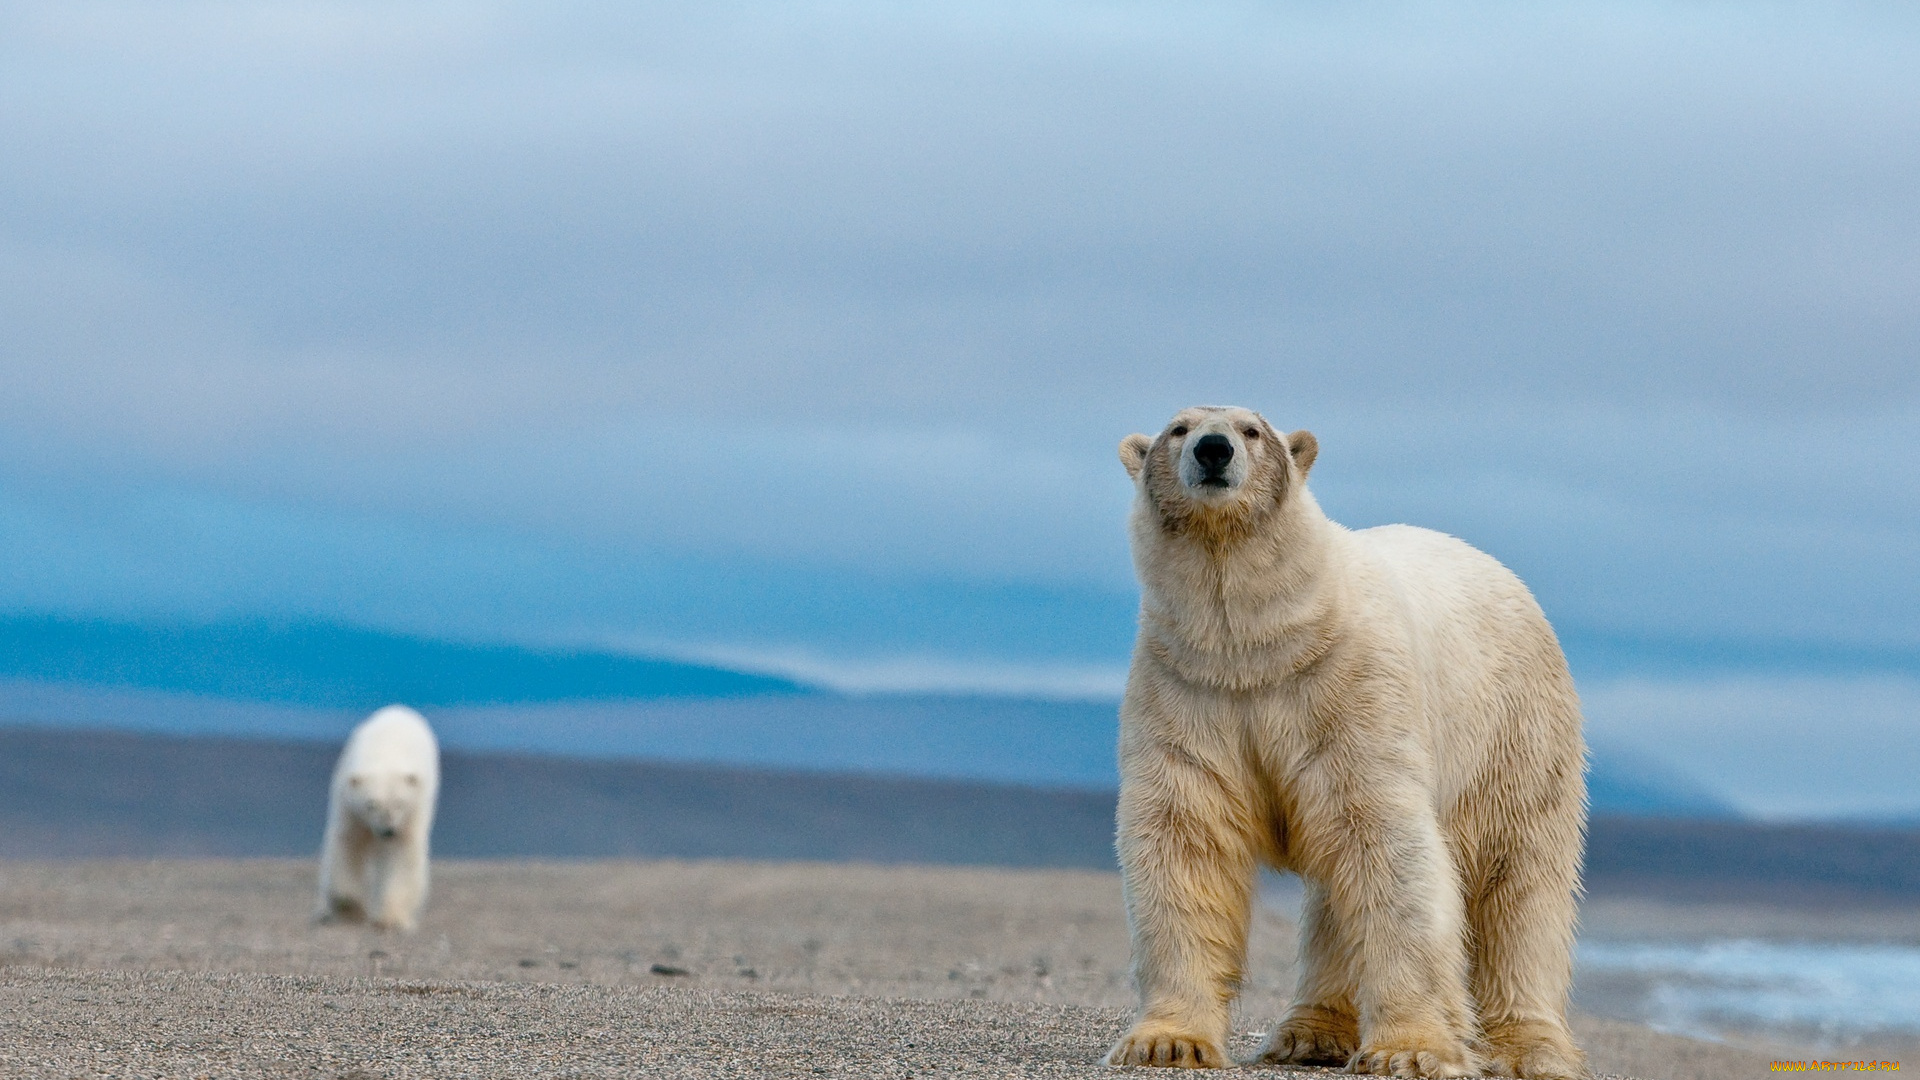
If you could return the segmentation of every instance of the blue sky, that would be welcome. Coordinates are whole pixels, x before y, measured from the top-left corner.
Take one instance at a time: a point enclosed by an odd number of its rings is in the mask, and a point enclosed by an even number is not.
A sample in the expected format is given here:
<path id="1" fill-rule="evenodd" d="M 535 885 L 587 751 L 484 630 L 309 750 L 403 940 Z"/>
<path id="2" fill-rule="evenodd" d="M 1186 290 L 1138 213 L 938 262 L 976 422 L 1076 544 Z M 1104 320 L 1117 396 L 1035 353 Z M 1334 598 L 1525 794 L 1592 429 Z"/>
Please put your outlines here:
<path id="1" fill-rule="evenodd" d="M 1521 571 L 1577 653 L 1595 732 L 1788 814 L 1910 807 L 1920 689 L 1920 256 L 1920 16 L 1899 5 L 605 4 L 27 4 L 0 18 L 0 596 L 5 611 L 163 620 L 301 616 L 481 642 L 578 643 L 725 661 L 858 689 L 959 689 L 1085 697 L 1111 693 L 1125 660 L 1133 595 L 1121 524 L 1130 494 L 1112 447 L 1191 402 L 1234 402 L 1322 437 L 1315 492 L 1348 525 L 1409 521 L 1458 533 Z M 1793 765 L 1875 773 L 1869 797 L 1777 793 Z"/>

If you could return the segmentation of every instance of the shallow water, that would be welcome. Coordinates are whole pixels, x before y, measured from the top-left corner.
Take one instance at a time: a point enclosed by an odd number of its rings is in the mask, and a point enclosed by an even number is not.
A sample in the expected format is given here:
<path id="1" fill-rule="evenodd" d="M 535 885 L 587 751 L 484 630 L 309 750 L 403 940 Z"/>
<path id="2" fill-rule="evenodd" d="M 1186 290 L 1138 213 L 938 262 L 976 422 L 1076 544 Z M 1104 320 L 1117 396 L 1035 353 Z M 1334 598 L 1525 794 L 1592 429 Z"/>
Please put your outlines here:
<path id="1" fill-rule="evenodd" d="M 1718 1038 L 1754 1032 L 1808 1041 L 1816 1046 L 1843 1048 L 1884 1033 L 1920 1034 L 1920 946 L 1899 944 L 1829 943 L 1727 939 L 1686 942 L 1636 942 L 1581 940 L 1577 956 L 1576 999 L 1590 1011 L 1636 1020 L 1673 1033 Z"/>
<path id="2" fill-rule="evenodd" d="M 1789 909 L 1751 909 L 1637 900 L 1630 915 L 1614 910 L 1601 923 L 1610 929 L 1585 935 L 1577 945 L 1573 1005 L 1587 1014 L 1642 1023 L 1659 1031 L 1696 1038 L 1870 1056 L 1877 1050 L 1920 1054 L 1920 944 L 1873 941 L 1872 937 L 1887 933 L 1913 941 L 1913 917 L 1855 919 L 1840 911 L 1818 921 L 1818 930 L 1841 935 L 1840 940 L 1808 941 L 1786 936 L 1807 933 L 1807 913 Z M 1261 877 L 1261 900 L 1278 913 L 1297 921 L 1303 893 L 1296 876 L 1267 873 Z"/>

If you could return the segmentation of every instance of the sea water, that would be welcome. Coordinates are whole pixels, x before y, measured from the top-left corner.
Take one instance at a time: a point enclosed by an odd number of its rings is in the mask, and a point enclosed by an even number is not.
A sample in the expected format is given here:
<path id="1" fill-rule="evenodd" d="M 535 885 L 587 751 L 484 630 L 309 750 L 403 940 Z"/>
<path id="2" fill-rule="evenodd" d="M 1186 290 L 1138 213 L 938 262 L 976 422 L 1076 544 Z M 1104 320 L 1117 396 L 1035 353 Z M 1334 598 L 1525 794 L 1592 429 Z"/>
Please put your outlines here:
<path id="1" fill-rule="evenodd" d="M 1759 1035 L 1821 1051 L 1870 1046 L 1874 1034 L 1920 1035 L 1920 944 L 1713 938 L 1658 941 L 1588 937 L 1577 944 L 1574 1004 L 1592 1014 L 1639 1022 L 1668 1033 L 1715 1040 Z M 1303 898 L 1303 887 L 1294 875 L 1262 872 L 1260 893 L 1264 904 L 1297 923 Z"/>
<path id="2" fill-rule="evenodd" d="M 1920 946 L 1904 944 L 1822 943 L 1755 940 L 1707 940 L 1695 942 L 1641 942 L 1582 940 L 1577 950 L 1578 982 L 1606 981 L 1616 984 L 1612 1013 L 1625 1003 L 1638 1015 L 1627 1017 L 1676 1034 L 1714 1038 L 1738 1032 L 1798 1033 L 1830 1046 L 1844 1046 L 1877 1032 L 1920 1033 Z"/>

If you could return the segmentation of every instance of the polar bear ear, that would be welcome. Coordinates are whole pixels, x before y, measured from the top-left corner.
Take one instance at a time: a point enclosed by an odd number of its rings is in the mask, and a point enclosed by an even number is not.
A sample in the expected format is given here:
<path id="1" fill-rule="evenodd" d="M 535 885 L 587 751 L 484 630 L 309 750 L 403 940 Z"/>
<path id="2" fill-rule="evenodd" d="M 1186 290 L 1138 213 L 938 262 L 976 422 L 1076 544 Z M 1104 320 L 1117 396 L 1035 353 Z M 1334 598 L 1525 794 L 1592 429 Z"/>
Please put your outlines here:
<path id="1" fill-rule="evenodd" d="M 1308 473 L 1317 457 L 1318 445 L 1316 437 L 1305 429 L 1293 432 L 1286 437 L 1288 448 L 1303 477 Z"/>
<path id="2" fill-rule="evenodd" d="M 1153 442 L 1152 438 L 1146 435 L 1137 433 L 1128 436 L 1121 441 L 1118 448 L 1118 455 L 1129 476 L 1137 481 Z"/>

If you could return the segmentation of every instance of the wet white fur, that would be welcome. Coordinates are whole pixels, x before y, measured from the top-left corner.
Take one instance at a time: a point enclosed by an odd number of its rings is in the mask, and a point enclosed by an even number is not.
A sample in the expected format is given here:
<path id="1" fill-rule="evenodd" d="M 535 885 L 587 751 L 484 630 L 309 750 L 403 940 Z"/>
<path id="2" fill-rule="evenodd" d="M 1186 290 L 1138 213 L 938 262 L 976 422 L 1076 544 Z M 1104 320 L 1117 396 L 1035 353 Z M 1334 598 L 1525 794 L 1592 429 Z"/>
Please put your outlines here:
<path id="1" fill-rule="evenodd" d="M 320 868 L 318 918 L 351 921 L 366 920 L 379 927 L 411 931 L 416 925 L 428 891 L 429 843 L 439 784 L 438 742 L 424 718 L 412 709 L 395 705 L 375 712 L 352 731 L 333 773 Z"/>
<path id="2" fill-rule="evenodd" d="M 1248 409 L 1186 409 L 1157 438 L 1129 436 L 1120 453 L 1138 488 L 1130 535 L 1143 594 L 1140 631 L 1121 715 L 1119 846 L 1133 938 L 1141 1017 L 1109 1056 L 1115 1064 L 1225 1065 L 1230 1003 L 1238 990 L 1257 863 L 1298 872 L 1307 884 L 1300 985 L 1293 1008 L 1262 1048 L 1264 1061 L 1344 1063 L 1352 1071 L 1409 1076 L 1513 1075 L 1567 1079 L 1585 1071 L 1564 1022 L 1585 811 L 1580 708 L 1558 643 L 1528 589 L 1496 560 L 1449 536 L 1403 525 L 1352 532 L 1326 519 L 1305 484 L 1319 445 L 1306 431 L 1283 436 Z M 1188 448 L 1210 431 L 1228 435 L 1243 472 L 1207 488 Z"/>

